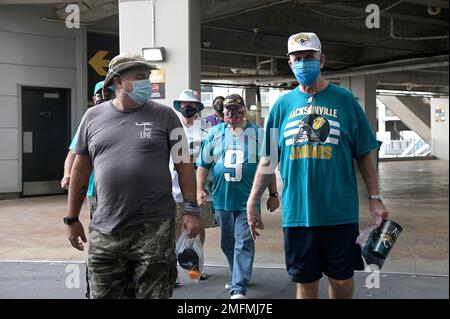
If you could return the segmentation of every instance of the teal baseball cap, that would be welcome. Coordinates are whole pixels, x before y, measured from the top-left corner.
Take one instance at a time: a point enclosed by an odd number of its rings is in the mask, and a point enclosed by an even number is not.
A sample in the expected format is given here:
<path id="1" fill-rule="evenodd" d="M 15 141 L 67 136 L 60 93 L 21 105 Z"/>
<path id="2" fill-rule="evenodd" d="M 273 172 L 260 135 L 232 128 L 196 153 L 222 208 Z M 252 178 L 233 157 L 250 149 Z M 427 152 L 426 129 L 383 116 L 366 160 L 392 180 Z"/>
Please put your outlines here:
<path id="1" fill-rule="evenodd" d="M 93 95 L 97 94 L 98 92 L 102 90 L 104 83 L 104 81 L 99 81 L 101 82 L 98 82 L 95 86 Z M 112 86 L 106 87 L 110 90 L 114 93 L 115 93 L 114 85 L 110 85 Z"/>

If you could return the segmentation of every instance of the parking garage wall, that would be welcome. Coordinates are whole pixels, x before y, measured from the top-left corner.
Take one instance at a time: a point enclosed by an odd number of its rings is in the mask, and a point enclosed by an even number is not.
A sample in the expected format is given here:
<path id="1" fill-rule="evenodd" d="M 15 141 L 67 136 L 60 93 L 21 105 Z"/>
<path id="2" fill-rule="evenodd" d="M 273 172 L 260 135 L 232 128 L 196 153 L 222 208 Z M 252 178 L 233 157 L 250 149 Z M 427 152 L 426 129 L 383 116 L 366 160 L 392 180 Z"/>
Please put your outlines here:
<path id="1" fill-rule="evenodd" d="M 71 111 L 73 122 L 77 122 L 79 116 L 75 110 L 76 101 L 77 63 L 76 48 L 80 30 L 72 29 L 67 29 L 64 23 L 53 23 L 42 21 L 42 17 L 51 17 L 53 14 L 49 7 L 39 6 L 2 6 L 0 10 L 0 193 L 8 193 L 21 192 L 22 187 L 21 176 L 22 133 L 21 128 L 21 86 L 65 88 L 71 89 Z"/>

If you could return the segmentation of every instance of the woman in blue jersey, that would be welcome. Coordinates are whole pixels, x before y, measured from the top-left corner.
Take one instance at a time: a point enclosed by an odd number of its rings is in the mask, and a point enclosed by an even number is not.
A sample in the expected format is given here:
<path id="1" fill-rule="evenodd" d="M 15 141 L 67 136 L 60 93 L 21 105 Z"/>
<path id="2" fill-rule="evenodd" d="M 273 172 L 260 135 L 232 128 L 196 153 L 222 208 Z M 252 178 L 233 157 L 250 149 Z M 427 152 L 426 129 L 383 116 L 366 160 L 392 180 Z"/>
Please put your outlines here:
<path id="1" fill-rule="evenodd" d="M 264 134 L 260 127 L 247 121 L 245 117 L 246 108 L 241 96 L 234 94 L 225 98 L 224 105 L 224 122 L 212 128 L 202 146 L 202 150 L 197 162 L 197 197 L 199 205 L 204 204 L 207 196 L 203 186 L 210 169 L 212 173 L 212 197 L 214 204 L 216 218 L 221 230 L 221 247 L 228 261 L 232 276 L 231 283 L 227 283 L 226 288 L 231 290 L 231 299 L 244 299 L 247 291 L 247 285 L 251 278 L 253 262 L 255 253 L 254 242 L 248 226 L 247 219 L 246 203 L 249 196 L 259 159 L 258 151 Z M 268 187 L 270 194 L 267 204 L 268 210 L 273 211 L 279 207 L 278 192 L 277 194 L 275 175 L 273 175 L 272 181 Z"/>

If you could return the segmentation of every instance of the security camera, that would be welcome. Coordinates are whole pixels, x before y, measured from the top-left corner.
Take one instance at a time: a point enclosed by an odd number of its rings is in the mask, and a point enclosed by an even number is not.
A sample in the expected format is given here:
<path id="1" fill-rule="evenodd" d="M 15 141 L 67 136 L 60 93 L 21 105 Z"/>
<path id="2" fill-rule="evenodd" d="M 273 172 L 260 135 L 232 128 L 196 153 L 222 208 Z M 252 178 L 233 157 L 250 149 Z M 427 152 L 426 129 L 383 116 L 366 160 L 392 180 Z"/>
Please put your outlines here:
<path id="1" fill-rule="evenodd" d="M 436 7 L 428 6 L 427 9 L 428 14 L 432 16 L 435 16 L 440 14 L 441 13 L 441 9 L 440 7 Z"/>

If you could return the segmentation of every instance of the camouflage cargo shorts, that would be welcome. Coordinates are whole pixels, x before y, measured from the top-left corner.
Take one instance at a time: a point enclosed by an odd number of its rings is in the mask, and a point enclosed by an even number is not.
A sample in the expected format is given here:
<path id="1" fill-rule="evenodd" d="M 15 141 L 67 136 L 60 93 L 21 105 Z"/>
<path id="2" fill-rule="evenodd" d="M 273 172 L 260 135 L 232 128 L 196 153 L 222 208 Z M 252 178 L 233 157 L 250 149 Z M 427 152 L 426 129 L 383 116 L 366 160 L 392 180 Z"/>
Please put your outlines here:
<path id="1" fill-rule="evenodd" d="M 90 297 L 94 299 L 105 298 L 126 298 L 129 294 L 129 289 L 134 287 L 134 296 L 139 299 L 171 298 L 177 274 L 175 248 L 174 219 L 168 219 L 160 222 L 131 226 L 126 229 L 118 235 L 106 235 L 94 230 L 90 231 L 88 257 L 88 276 L 90 288 Z"/>

